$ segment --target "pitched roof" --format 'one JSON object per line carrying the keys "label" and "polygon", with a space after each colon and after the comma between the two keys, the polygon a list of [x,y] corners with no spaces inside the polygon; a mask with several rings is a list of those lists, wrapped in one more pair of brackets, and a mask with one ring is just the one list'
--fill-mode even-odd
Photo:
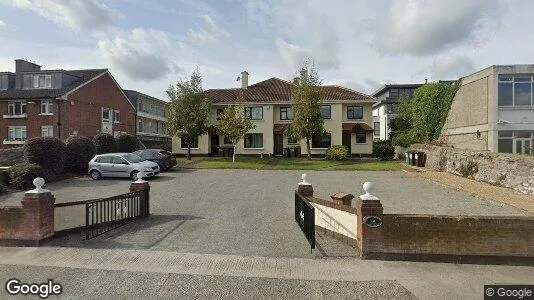
{"label": "pitched roof", "polygon": [[[222,89],[211,89],[204,92],[207,97],[212,101],[216,103],[253,102],[263,103],[276,102],[290,102],[292,89],[296,87],[296,84],[274,77],[249,86],[245,89],[238,88]],[[372,96],[346,88],[334,85],[325,85],[321,87],[325,94],[324,100],[351,100],[355,101],[362,100],[373,100]]]}
{"label": "pitched roof", "polygon": [[[107,71],[107,69],[87,69],[83,70],[61,70],[61,72],[67,74],[80,78],[80,79],[68,85],[58,89],[11,89],[0,91],[0,100],[11,99],[24,99],[47,98],[55,98],[60,97],[72,90],[80,86],[94,78],[99,75]],[[45,70],[40,73],[48,71],[50,72],[54,72],[54,70]],[[35,73],[34,71],[29,73]]]}
{"label": "pitched roof", "polygon": [[144,97],[151,100],[161,102],[166,104],[170,103],[169,102],[150,96],[137,91],[131,90],[127,90],[123,89],[123,91],[126,95],[131,104],[135,107],[137,107],[137,102],[139,98],[140,97]]}

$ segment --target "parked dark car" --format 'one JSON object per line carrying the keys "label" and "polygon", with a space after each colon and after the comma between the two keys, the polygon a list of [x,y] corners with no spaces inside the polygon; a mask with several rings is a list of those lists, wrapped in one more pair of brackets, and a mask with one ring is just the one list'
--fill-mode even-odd
{"label": "parked dark car", "polygon": [[146,160],[154,162],[159,165],[161,171],[166,171],[174,167],[177,163],[176,158],[174,158],[170,152],[162,149],[143,149],[133,152],[133,153]]}

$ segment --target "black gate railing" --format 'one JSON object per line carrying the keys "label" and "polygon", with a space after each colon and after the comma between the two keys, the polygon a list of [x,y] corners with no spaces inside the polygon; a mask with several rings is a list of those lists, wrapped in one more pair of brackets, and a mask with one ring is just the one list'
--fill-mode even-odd
{"label": "black gate railing", "polygon": [[313,206],[302,196],[297,192],[295,192],[295,220],[298,224],[309,242],[312,250],[315,248],[315,210]]}
{"label": "black gate railing", "polygon": [[149,198],[148,191],[138,191],[107,198],[93,200],[85,202],[85,214],[86,218],[85,227],[85,239],[90,239],[121,226],[134,219],[142,217],[147,217],[149,214]]}

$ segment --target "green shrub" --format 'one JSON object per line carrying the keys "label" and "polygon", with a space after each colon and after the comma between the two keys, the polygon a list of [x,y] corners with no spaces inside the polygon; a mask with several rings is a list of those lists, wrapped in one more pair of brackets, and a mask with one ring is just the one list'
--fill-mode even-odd
{"label": "green shrub", "polygon": [[10,175],[11,179],[10,184],[14,187],[20,189],[26,189],[34,187],[33,184],[33,180],[38,177],[42,177],[46,179],[48,178],[45,175],[44,169],[40,166],[36,164],[28,163],[20,163],[15,165],[10,168]]}
{"label": "green shrub", "polygon": [[8,169],[6,170],[0,170],[0,184],[5,185],[9,184],[10,180],[9,170]]}
{"label": "green shrub", "polygon": [[347,159],[349,153],[347,147],[342,145],[332,145],[326,150],[325,155],[325,159],[328,160],[342,161]]}
{"label": "green shrub", "polygon": [[65,165],[66,169],[70,172],[77,173],[86,173],[87,171],[89,161],[94,157],[96,152],[95,147],[91,139],[81,136],[74,136],[76,137],[71,137],[66,140],[66,161]]}
{"label": "green shrub", "polygon": [[392,139],[392,145],[395,146],[400,146],[405,148],[410,146],[412,144],[422,142],[422,138],[418,135],[416,134],[412,131],[403,131],[401,132],[397,132],[393,138]]}
{"label": "green shrub", "polygon": [[373,148],[372,155],[380,160],[384,161],[393,159],[395,155],[395,150],[390,140],[386,140],[384,141],[377,141],[373,142]]}
{"label": "green shrub", "polygon": [[100,133],[95,136],[94,135],[93,141],[95,148],[96,154],[100,154],[117,152],[117,143],[113,135],[105,133]]}
{"label": "green shrub", "polygon": [[0,195],[6,192],[6,190],[3,184],[0,184]]}
{"label": "green shrub", "polygon": [[463,177],[469,177],[477,173],[478,171],[478,165],[476,162],[472,161],[468,161],[468,163],[464,165],[465,164],[463,164],[458,167],[457,171],[461,173]]}
{"label": "green shrub", "polygon": [[131,134],[126,133],[122,133],[117,137],[117,141],[118,151],[121,152],[125,152],[129,153],[138,150],[139,143],[137,137]]}
{"label": "green shrub", "polygon": [[36,164],[47,170],[57,174],[63,173],[65,162],[65,152],[66,148],[64,143],[59,139],[52,137],[36,137],[38,138],[33,138],[26,142],[23,148],[25,160],[30,163]]}

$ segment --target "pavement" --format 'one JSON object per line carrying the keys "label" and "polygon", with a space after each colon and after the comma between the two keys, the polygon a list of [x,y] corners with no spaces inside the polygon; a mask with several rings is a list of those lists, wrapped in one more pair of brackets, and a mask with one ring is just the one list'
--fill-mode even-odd
{"label": "pavement", "polygon": [[[505,283],[534,283],[534,268],[518,266],[463,265],[436,263],[373,261],[353,259],[281,258],[139,250],[60,248],[0,248],[0,283],[14,277],[24,282],[44,282],[48,279],[63,285],[65,298],[121,298],[125,299],[140,298],[181,298],[208,299],[213,298],[236,299],[280,298],[287,299],[322,299],[326,298],[367,299],[483,299],[484,284]],[[0,298],[5,299],[7,295],[1,290]]]}

